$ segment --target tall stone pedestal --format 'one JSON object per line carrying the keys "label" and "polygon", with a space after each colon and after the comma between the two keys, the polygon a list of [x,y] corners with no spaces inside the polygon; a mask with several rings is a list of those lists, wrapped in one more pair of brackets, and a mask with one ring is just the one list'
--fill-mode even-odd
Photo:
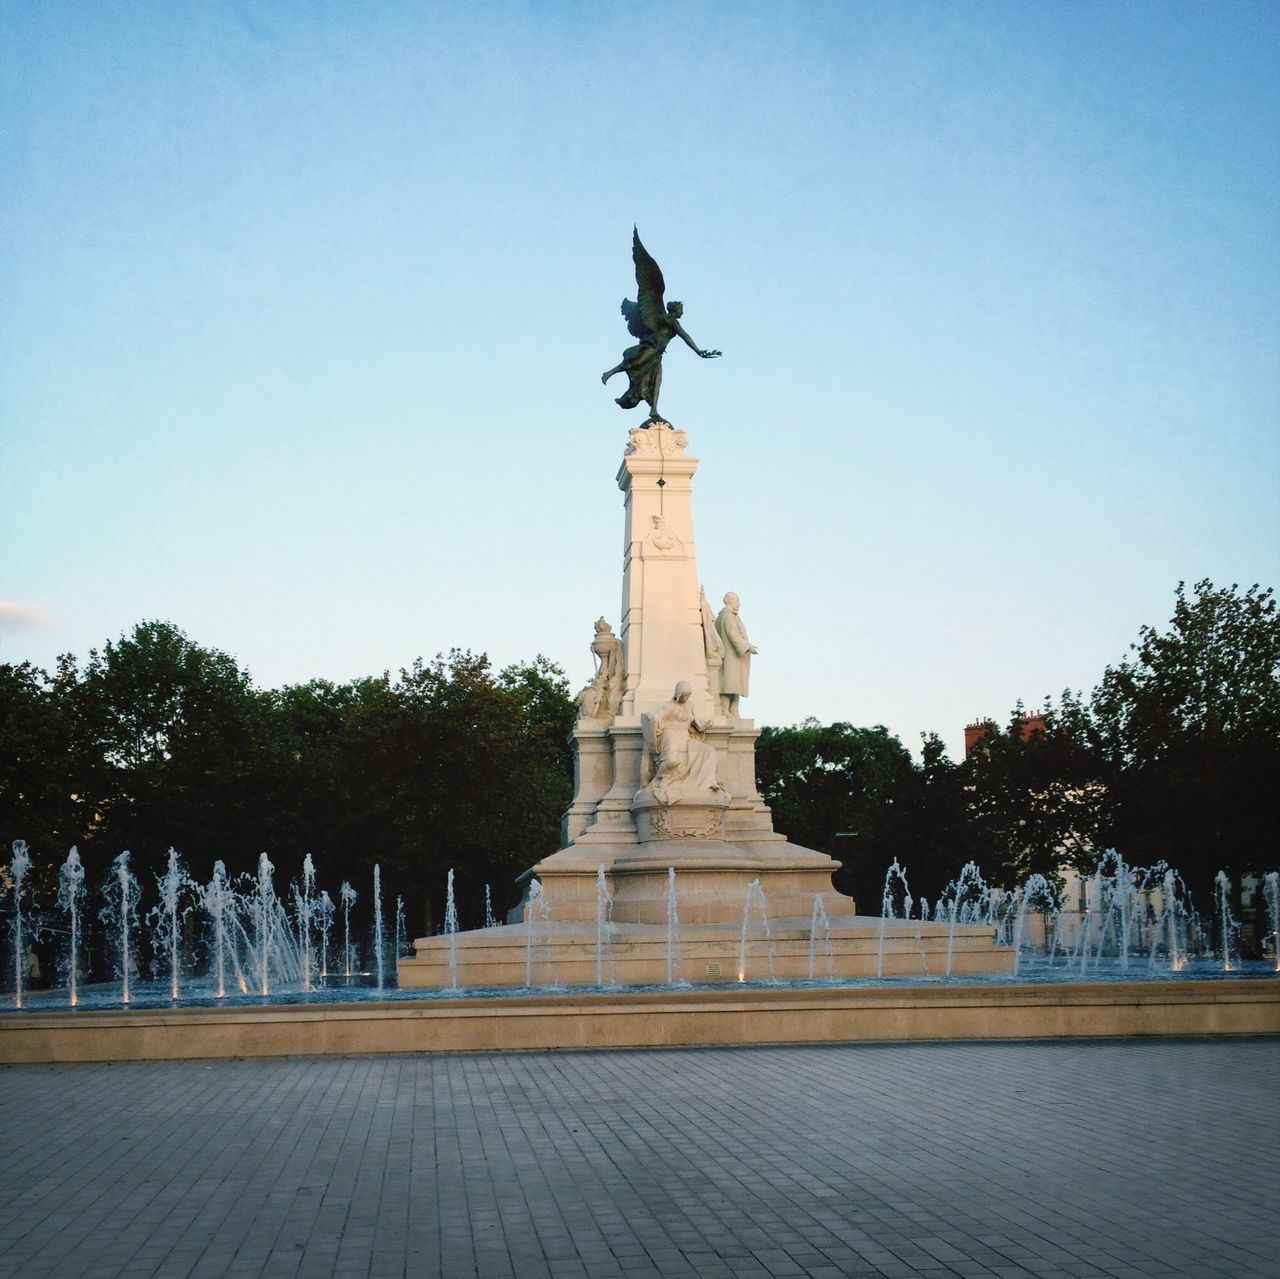
{"label": "tall stone pedestal", "polygon": [[[687,980],[739,980],[744,965],[729,956],[743,941],[749,889],[758,915],[760,884],[779,976],[811,976],[818,921],[830,921],[829,976],[868,976],[868,930],[876,933],[878,968],[885,957],[878,920],[858,919],[853,901],[833,890],[831,877],[840,865],[828,855],[791,844],[777,831],[756,786],[754,724],[727,711],[720,680],[722,639],[701,596],[690,497],[698,459],[688,455],[685,433],[659,424],[632,430],[616,481],[624,496],[625,532],[622,572],[621,661],[601,668],[578,702],[583,710],[573,732],[576,791],[562,822],[562,849],[533,866],[523,924],[447,938],[416,940],[416,958],[400,962],[401,986],[435,986],[451,982],[450,949],[463,986],[577,983],[603,977],[606,951],[622,980],[653,981],[673,973],[672,926],[698,930],[700,954]],[[891,945],[893,967],[930,971],[930,950],[938,961],[936,925],[915,925],[910,946]],[[983,930],[964,929],[962,972],[1002,970],[1009,963]],[[602,619],[592,652],[614,643]],[[954,963],[955,937],[947,936],[948,953]]]}

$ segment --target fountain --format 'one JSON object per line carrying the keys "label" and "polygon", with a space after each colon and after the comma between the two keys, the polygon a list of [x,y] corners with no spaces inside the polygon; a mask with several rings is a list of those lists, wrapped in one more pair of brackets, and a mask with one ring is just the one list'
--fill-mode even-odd
{"label": "fountain", "polygon": [[252,943],[256,960],[257,977],[259,993],[264,997],[270,995],[270,960],[273,948],[276,919],[276,900],[272,880],[274,868],[265,852],[260,855],[256,883],[256,893],[253,900],[254,939]]}
{"label": "fountain", "polygon": [[13,841],[11,852],[10,873],[14,906],[12,937],[13,937],[15,984],[14,1007],[23,1008],[23,978],[26,967],[26,940],[24,936],[22,904],[23,883],[30,866],[30,859],[25,840]]}
{"label": "fountain", "polygon": [[407,953],[407,932],[404,901],[402,895],[397,895],[396,902],[395,925],[395,974],[398,985],[400,960]]}
{"label": "fountain", "polygon": [[919,902],[919,912],[914,930],[914,938],[920,958],[920,971],[923,976],[928,976],[930,971],[927,948],[924,938],[924,930],[923,925],[929,921],[930,917],[928,900],[922,895]]}
{"label": "fountain", "polygon": [[612,949],[612,924],[613,902],[608,889],[605,868],[601,863],[597,871],[596,952],[596,986],[615,985]]}
{"label": "fountain", "polygon": [[1176,871],[1169,867],[1153,868],[1153,875],[1160,874],[1159,900],[1161,909],[1151,928],[1148,968],[1155,969],[1160,948],[1164,944],[1171,972],[1180,972],[1187,966],[1196,926],[1196,916],[1190,905],[1190,896]]}
{"label": "fountain", "polygon": [[[86,988],[75,969],[84,869],[74,851],[59,872],[59,902],[71,922],[65,991],[21,991],[22,1006],[0,1016],[0,1051],[8,1060],[125,1059],[135,1056],[250,1055],[263,1052],[402,1051],[493,1046],[573,1046],[660,1042],[753,1042],[757,1025],[766,1039],[929,1037],[945,1024],[947,1037],[1154,1033],[1275,1033],[1280,1000],[1274,960],[1242,960],[1226,875],[1215,885],[1215,919],[1228,936],[1226,959],[1207,958],[1190,898],[1176,874],[1162,864],[1143,872],[1108,855],[1087,883],[1091,919],[1069,956],[1061,944],[1068,911],[1051,880],[1031,876],[1020,890],[991,892],[973,866],[946,888],[931,919],[927,901],[911,910],[905,868],[891,866],[880,921],[850,921],[829,913],[825,894],[813,895],[802,929],[776,927],[762,880],[747,884],[730,940],[722,924],[681,923],[686,901],[696,922],[699,900],[668,866],[663,897],[665,973],[646,978],[649,994],[618,986],[615,934],[630,941],[633,925],[614,923],[617,896],[605,864],[595,866],[595,964],[583,958],[573,978],[580,990],[565,989],[551,957],[561,928],[537,879],[530,884],[524,924],[487,929],[490,971],[502,979],[513,940],[532,1002],[521,1015],[498,990],[467,990],[463,981],[463,933],[449,928],[458,947],[458,986],[440,984],[437,1003],[418,991],[349,985],[325,991],[312,968],[309,992],[302,957],[324,929],[326,895],[310,887],[307,867],[287,911],[274,893],[269,859],[232,885],[220,861],[192,907],[181,896],[191,885],[175,853],[157,882],[159,905],[148,913],[156,928],[138,931],[140,887],[127,853],[116,858],[103,893],[120,986]],[[162,1008],[177,1021],[151,1020],[144,1038],[110,1012],[94,1011],[95,1036],[60,1045],[58,1002],[63,1009]],[[965,975],[962,960],[974,932],[1006,932],[1025,996],[1011,974]],[[894,988],[875,974],[901,964],[915,937],[923,980],[934,985],[925,1000],[892,996],[887,1015],[874,998]],[[317,1006],[351,998],[379,1001],[379,1011],[343,1024],[336,1008],[308,1021],[292,1020],[289,1003]],[[180,922],[197,905],[202,962],[183,969]],[[260,1003],[264,971],[273,1002],[286,1006],[249,1019],[234,1017],[235,999]],[[23,938],[31,936],[33,872],[30,854],[18,862],[23,886]],[[832,960],[844,946],[863,955],[863,980],[842,980]],[[727,989],[712,989],[730,953],[736,961],[734,1015],[725,1019]],[[1272,871],[1259,886],[1275,924],[1280,878]],[[951,944],[956,967],[951,980],[928,974],[939,967]],[[1113,982],[1115,995],[1077,995],[1085,971],[1092,990]],[[441,1021],[446,1002],[458,1007],[462,1021]],[[148,964],[161,980],[137,982],[136,973]],[[172,997],[177,972],[186,972],[180,999]],[[706,966],[707,985],[683,979]],[[374,950],[385,946],[375,910]],[[321,943],[318,963],[323,974],[327,944]],[[655,996],[673,1004],[655,1009]]]}
{"label": "fountain", "polygon": [[80,923],[80,914],[85,893],[84,880],[84,870],[76,847],[72,847],[59,873],[58,904],[67,913],[69,941],[65,970],[70,1007],[78,1006]]}
{"label": "fountain", "polygon": [[456,990],[458,986],[458,973],[456,939],[458,931],[458,917],[454,894],[454,869],[448,870],[447,881],[445,921],[445,932],[449,939],[449,962],[451,978],[451,989]]}
{"label": "fountain", "polygon": [[675,868],[671,867],[668,871],[666,905],[666,983],[674,986],[679,972],[681,959],[680,938],[680,924],[678,910]]}
{"label": "fountain", "polygon": [[379,992],[383,992],[385,979],[384,966],[384,943],[380,869],[380,864],[375,864],[373,872],[374,918],[373,942],[375,955],[376,975],[376,987]]}
{"label": "fountain", "polygon": [[[897,918],[910,919],[912,905],[912,899],[908,886],[905,872],[895,856],[886,874],[882,892],[882,904],[877,951],[877,977],[883,977],[884,943],[886,921]],[[901,901],[902,909],[899,916],[895,901]]]}
{"label": "fountain", "polygon": [[121,1003],[130,1004],[133,975],[137,965],[132,944],[137,924],[137,906],[141,897],[141,885],[129,869],[130,853],[126,850],[117,856],[112,864],[112,872],[103,891],[106,903],[99,915],[116,938],[118,972],[121,979]]}
{"label": "fountain", "polygon": [[[1083,882],[1078,915],[1051,879],[1035,873],[1014,891],[988,887],[974,862],[943,890],[932,912],[923,896],[914,906],[905,868],[896,858],[886,870],[879,918],[861,923],[829,914],[825,894],[813,894],[801,928],[786,920],[780,932],[760,879],[746,884],[731,938],[723,925],[682,924],[684,885],[673,865],[664,873],[662,967],[651,976],[619,978],[633,926],[619,921],[608,866],[596,863],[590,955],[568,984],[607,989],[650,983],[688,989],[687,971],[722,981],[732,953],[731,979],[763,982],[837,980],[840,947],[859,947],[866,957],[863,977],[900,976],[908,955],[919,978],[962,974],[960,939],[978,932],[999,937],[1009,956],[1008,974],[1034,980],[1115,980],[1140,967],[1145,976],[1196,975],[1212,953],[1222,974],[1258,969],[1260,962],[1241,958],[1241,925],[1232,912],[1232,886],[1223,872],[1215,880],[1213,918],[1219,944],[1211,947],[1182,878],[1163,862],[1146,869],[1129,867],[1116,852],[1107,852]],[[156,979],[143,984],[143,998],[154,1002],[161,979],[167,1003],[252,993],[259,999],[325,993],[335,901],[317,888],[314,862],[306,856],[287,911],[273,890],[273,865],[263,853],[255,877],[241,876],[236,890],[219,860],[207,885],[194,885],[176,850],[170,849],[165,872],[156,876],[157,902],[146,913],[147,929],[139,931],[137,913],[142,893],[127,853],[117,856],[103,890],[120,1003],[139,999],[138,971],[149,969]],[[560,928],[551,928],[552,905],[536,878],[531,883],[524,925],[491,925],[491,972],[500,982],[514,941],[525,986],[564,984],[549,961]],[[84,868],[74,848],[58,872],[58,906],[67,921],[68,944],[60,948],[55,967],[64,977],[64,1007],[85,1005],[81,963]],[[22,958],[33,934],[32,856],[21,845],[6,878],[22,888],[11,914],[15,1009],[31,1005]],[[1280,873],[1259,876],[1256,934],[1270,973],[1279,971],[1272,946],[1280,911]],[[455,872],[447,880],[444,937],[448,991],[465,990],[463,944],[470,935],[459,932]],[[387,977],[380,868],[374,868],[373,994],[393,995],[400,986]],[[349,913],[357,895],[345,882],[338,896],[344,907],[344,971],[355,975]],[[406,935],[403,898],[396,897],[395,942],[397,979]],[[198,959],[183,953],[187,919],[197,911]]]}
{"label": "fountain", "polygon": [[1268,872],[1264,878],[1264,896],[1268,913],[1269,934],[1272,946],[1275,970],[1280,973],[1280,872]]}
{"label": "fountain", "polygon": [[818,948],[821,944],[825,960],[826,978],[832,978],[833,958],[830,922],[821,893],[814,895],[814,902],[811,914],[810,927],[808,975],[810,981],[817,979],[816,962]]}
{"label": "fountain", "polygon": [[320,977],[322,982],[327,982],[330,944],[329,940],[335,911],[335,905],[327,890],[321,890],[317,911],[321,936],[320,965]]}
{"label": "fountain", "polygon": [[166,954],[169,975],[170,999],[175,1000],[180,998],[181,961],[180,957],[181,925],[189,907],[181,908],[181,900],[190,893],[191,883],[175,849],[171,847],[168,852],[168,861],[165,875],[156,877],[161,899],[159,905],[147,912],[146,919],[152,926],[152,948],[158,954]]}
{"label": "fountain", "polygon": [[531,883],[525,913],[526,955],[525,988],[530,988],[534,986],[535,967],[539,942],[548,931],[550,924],[550,908],[543,895],[541,883],[534,879]]}
{"label": "fountain", "polygon": [[344,932],[344,976],[347,981],[351,980],[353,973],[353,954],[350,936],[350,910],[358,895],[348,882],[343,881],[340,890],[340,898],[343,910]]}
{"label": "fountain", "polygon": [[497,922],[493,913],[491,891],[490,885],[486,882],[485,889],[485,911],[483,927],[487,929],[495,927]]}
{"label": "fountain", "polygon": [[749,947],[753,932],[763,942],[767,971],[767,979],[771,984],[777,981],[774,965],[774,952],[764,890],[760,880],[756,878],[747,887],[744,902],[739,950],[739,982],[745,982],[748,967]]}
{"label": "fountain", "polygon": [[308,992],[313,989],[313,976],[314,958],[312,938],[313,934],[313,916],[315,911],[316,874],[311,854],[304,857],[301,889],[295,883],[293,890],[297,928],[297,938],[303,989]]}
{"label": "fountain", "polygon": [[1228,972],[1234,971],[1239,965],[1239,949],[1240,927],[1232,913],[1230,903],[1231,885],[1224,871],[1218,871],[1214,883],[1215,915],[1219,930],[1221,959],[1223,971]]}
{"label": "fountain", "polygon": [[[1057,889],[1043,875],[1037,873],[1030,875],[1016,895],[1016,907],[1011,942],[1014,959],[1014,974],[1018,975],[1021,954],[1026,934],[1026,919],[1030,912],[1037,911],[1047,920],[1049,916],[1057,913],[1060,906]],[[1048,936],[1047,922],[1043,932]]]}
{"label": "fountain", "polygon": [[228,961],[234,971],[238,988],[242,992],[247,991],[247,982],[238,963],[233,929],[239,925],[235,917],[235,907],[224,863],[218,859],[214,864],[211,881],[201,889],[202,902],[212,930],[212,963],[216,978],[216,992],[219,999],[226,997],[226,980]]}
{"label": "fountain", "polygon": [[978,923],[981,917],[983,904],[987,897],[987,887],[975,863],[971,861],[965,864],[958,878],[944,888],[935,907],[935,919],[940,911],[948,924],[945,973],[949,978],[953,971],[956,934],[958,925]]}

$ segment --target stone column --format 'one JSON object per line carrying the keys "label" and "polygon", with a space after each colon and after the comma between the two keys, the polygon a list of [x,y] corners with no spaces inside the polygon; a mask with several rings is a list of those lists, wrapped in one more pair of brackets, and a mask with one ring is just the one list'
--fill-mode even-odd
{"label": "stone column", "polygon": [[693,708],[700,719],[710,719],[717,710],[708,684],[691,505],[691,482],[699,460],[685,455],[688,440],[684,432],[658,424],[633,430],[616,480],[625,496],[625,529],[621,637],[626,668],[626,681],[620,718],[631,723],[669,701],[676,683],[686,679],[693,687]]}

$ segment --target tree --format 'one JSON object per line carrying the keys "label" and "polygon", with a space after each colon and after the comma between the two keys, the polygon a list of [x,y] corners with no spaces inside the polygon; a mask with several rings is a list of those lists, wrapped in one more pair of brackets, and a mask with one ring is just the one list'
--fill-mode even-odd
{"label": "tree", "polygon": [[1178,868],[1204,901],[1219,868],[1238,880],[1242,870],[1272,868],[1278,812],[1276,778],[1280,776],[1280,622],[1272,589],[1215,588],[1208,579],[1197,582],[1191,595],[1180,582],[1168,630],[1143,626],[1129,659],[1108,667],[1085,712],[1081,707],[1075,718],[1104,763],[1111,831],[1116,845],[1131,862],[1153,863],[1163,858]]}
{"label": "tree", "polygon": [[917,771],[917,787],[913,810],[914,819],[909,859],[900,858],[908,872],[910,885],[917,898],[924,896],[934,903],[946,884],[957,876],[967,861],[982,861],[985,850],[980,847],[972,819],[970,782],[965,760],[958,764],[950,760],[940,737],[933,733],[922,734],[922,762]]}
{"label": "tree", "polygon": [[50,868],[83,839],[92,816],[85,794],[86,760],[68,694],[76,679],[74,660],[68,656],[60,659],[58,673],[53,677],[29,663],[0,664],[0,858],[6,857],[13,840],[27,840],[35,857],[35,872],[42,892],[55,882]]}
{"label": "tree", "polygon": [[464,924],[483,922],[485,885],[491,886],[498,912],[518,899],[515,877],[558,846],[559,818],[571,795],[572,769],[567,743],[575,712],[563,674],[543,658],[510,667],[495,675],[486,656],[456,650],[427,662],[417,660],[393,681],[386,675],[341,686],[315,681],[273,694],[273,792],[278,796],[271,843],[295,862],[311,851],[321,869],[336,868],[363,893],[362,914],[374,863],[381,864],[383,882],[405,897],[411,932],[442,923],[447,872],[455,871],[455,891]]}
{"label": "tree", "polygon": [[811,717],[795,727],[764,729],[758,741],[756,758],[760,793],[772,809],[775,827],[797,844],[826,852],[845,864],[834,880],[837,888],[854,896],[862,910],[879,901],[884,872],[894,857],[904,860],[910,855],[917,812],[918,782],[909,753],[885,727],[857,728],[847,723],[823,725]]}
{"label": "tree", "polygon": [[1064,864],[1084,868],[1096,861],[1105,794],[1097,761],[1087,745],[1063,722],[1050,704],[1042,715],[1029,717],[1019,704],[1003,732],[993,725],[974,747],[961,769],[968,798],[969,838],[982,853],[978,858],[984,872],[1000,885],[1010,889],[1035,872],[1051,879]]}
{"label": "tree", "polygon": [[168,848],[176,845],[190,861],[232,856],[254,838],[262,817],[259,757],[265,744],[269,704],[228,654],[198,646],[171,623],[154,621],[138,624],[131,634],[90,653],[82,678],[68,693],[90,761],[86,786],[93,813],[85,865],[91,872],[103,870],[107,861],[125,847],[134,852],[137,868],[158,870]]}

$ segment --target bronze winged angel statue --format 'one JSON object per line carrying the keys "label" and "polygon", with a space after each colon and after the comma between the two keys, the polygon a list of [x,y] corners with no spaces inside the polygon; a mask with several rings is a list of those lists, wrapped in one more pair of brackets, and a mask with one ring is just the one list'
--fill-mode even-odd
{"label": "bronze winged angel statue", "polygon": [[637,288],[637,301],[624,300],[620,306],[630,334],[638,340],[638,344],[624,351],[621,362],[601,375],[603,384],[618,372],[626,372],[629,381],[628,390],[615,401],[622,409],[630,409],[646,401],[650,408],[649,422],[661,421],[658,410],[663,354],[671,340],[678,336],[703,359],[720,357],[721,351],[700,349],[680,324],[684,304],[675,300],[664,305],[665,282],[660,268],[640,241],[637,230],[633,229],[633,251]]}

